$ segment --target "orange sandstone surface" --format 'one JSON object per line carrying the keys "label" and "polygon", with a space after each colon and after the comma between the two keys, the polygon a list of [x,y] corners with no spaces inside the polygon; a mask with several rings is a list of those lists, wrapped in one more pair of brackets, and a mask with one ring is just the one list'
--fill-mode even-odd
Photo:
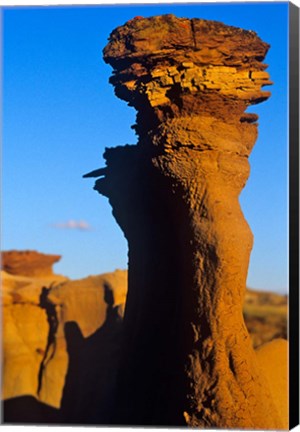
{"label": "orange sandstone surface", "polygon": [[104,50],[104,60],[113,67],[112,82],[116,95],[137,109],[137,121],[134,127],[139,138],[138,144],[107,149],[104,155],[108,165],[87,175],[101,178],[96,181],[95,190],[109,198],[116,219],[128,240],[129,252],[128,296],[125,310],[122,351],[115,408],[116,424],[180,426],[215,428],[279,429],[286,426],[286,419],[278,408],[277,396],[260,366],[242,315],[249,259],[254,238],[239,205],[239,195],[246,183],[250,170],[248,158],[257,138],[257,115],[245,111],[249,106],[265,101],[271,94],[262,88],[271,83],[263,61],[269,47],[253,32],[206,20],[177,18],[171,15],[131,20],[113,31]]}
{"label": "orange sandstone surface", "polygon": [[[28,277],[1,272],[1,295],[3,326],[3,349],[2,392],[4,421],[16,423],[114,424],[114,405],[116,377],[119,365],[123,313],[127,295],[127,272],[118,270],[114,272],[73,281],[55,275],[51,278]],[[244,310],[245,319],[255,346],[262,346],[258,353],[259,365],[264,368],[269,383],[277,395],[278,405],[283,417],[287,418],[285,383],[287,379],[286,341],[278,339],[271,343],[263,344],[277,338],[286,338],[286,297],[271,293],[263,293],[247,290],[245,299]]]}
{"label": "orange sandstone surface", "polygon": [[40,253],[36,251],[17,251],[13,250],[11,251],[6,251],[1,253],[1,269],[8,273],[13,275],[17,275],[33,277],[44,277],[53,276],[52,266],[61,259],[61,255],[53,255]]}
{"label": "orange sandstone surface", "polygon": [[[121,325],[127,290],[127,272],[119,270],[114,272],[73,281],[65,277],[53,274],[49,276],[50,266],[42,277],[40,260],[28,260],[28,252],[14,251],[1,253],[5,256],[5,270],[1,270],[2,338],[2,351],[3,355],[2,384],[3,416],[4,422],[21,423],[66,423],[99,424],[108,422],[107,412],[112,396],[112,392],[117,366]],[[30,252],[31,256],[49,262],[54,258],[45,254]],[[21,274],[16,274],[16,267],[10,264],[8,257],[13,257],[13,263],[17,262]],[[22,275],[36,274],[40,277]]]}

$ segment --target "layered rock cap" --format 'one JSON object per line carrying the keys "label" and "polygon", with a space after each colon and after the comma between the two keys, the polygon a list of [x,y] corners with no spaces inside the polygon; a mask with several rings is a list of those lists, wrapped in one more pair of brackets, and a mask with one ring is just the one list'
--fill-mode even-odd
{"label": "layered rock cap", "polygon": [[[104,52],[104,60],[114,68],[114,73],[110,81],[115,87],[116,95],[128,102],[139,111],[136,128],[141,142],[160,146],[166,151],[169,147],[188,146],[199,150],[218,149],[233,151],[249,155],[256,135],[256,128],[248,124],[257,121],[257,115],[244,112],[249,105],[264,101],[270,96],[269,92],[261,90],[263,86],[270,85],[269,75],[265,70],[267,66],[262,62],[270,46],[261,40],[256,33],[225,25],[219,22],[196,19],[175,18],[172,14],[144,19],[139,16],[113,31]],[[217,121],[226,123],[217,139],[214,132]],[[182,128],[184,119],[188,119],[189,126],[183,135]],[[226,144],[226,135],[236,138]]]}
{"label": "layered rock cap", "polygon": [[35,251],[25,250],[27,251],[10,250],[12,251],[3,251],[1,254],[1,269],[10,274],[15,275],[29,276],[38,277],[42,277],[53,276],[52,266],[56,263],[61,259],[61,255],[56,255],[46,254]]}

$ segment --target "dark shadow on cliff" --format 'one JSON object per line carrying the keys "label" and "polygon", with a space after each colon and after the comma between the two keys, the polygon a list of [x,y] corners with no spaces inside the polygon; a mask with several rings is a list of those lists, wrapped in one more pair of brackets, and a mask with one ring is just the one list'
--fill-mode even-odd
{"label": "dark shadow on cliff", "polygon": [[60,410],[54,408],[50,406],[40,402],[32,396],[21,396],[19,397],[11,398],[6,400],[2,402],[2,422],[6,423],[15,424],[57,424],[61,423],[61,419]]}
{"label": "dark shadow on cliff", "polygon": [[42,384],[42,379],[44,371],[49,361],[51,361],[55,354],[56,348],[56,334],[59,324],[55,305],[48,299],[48,295],[51,289],[51,285],[49,288],[43,286],[40,298],[40,307],[46,310],[47,318],[49,329],[47,344],[45,352],[44,357],[41,363],[38,378],[38,385],[37,394],[39,395],[41,390]]}
{"label": "dark shadow on cliff", "polygon": [[[186,403],[185,396],[188,392],[184,367],[189,349],[193,342],[193,333],[185,316],[191,316],[197,313],[193,298],[193,291],[186,288],[193,286],[193,240],[188,211],[179,198],[184,193],[173,180],[163,176],[151,163],[151,155],[143,148],[136,146],[126,146],[106,150],[105,157],[107,161],[106,175],[97,181],[94,188],[103,195],[108,196],[113,209],[113,214],[128,240],[129,250],[128,292],[127,296],[120,368],[118,373],[114,415],[112,423],[120,425],[145,426],[186,426],[184,414]],[[207,330],[203,324],[203,334]],[[182,225],[182,219],[188,222]]]}
{"label": "dark shadow on cliff", "polygon": [[63,423],[78,424],[110,424],[112,418],[113,402],[116,373],[118,367],[120,338],[122,321],[118,313],[117,307],[113,308],[113,300],[111,291],[106,286],[105,293],[105,299],[108,304],[107,315],[104,325],[88,338],[84,338],[76,322],[68,322],[65,326],[65,333],[69,358],[69,365],[64,388],[61,409],[61,416]]}

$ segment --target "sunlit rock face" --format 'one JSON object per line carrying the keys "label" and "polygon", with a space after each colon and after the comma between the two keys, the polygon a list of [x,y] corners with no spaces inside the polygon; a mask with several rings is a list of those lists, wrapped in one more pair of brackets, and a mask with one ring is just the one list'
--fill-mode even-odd
{"label": "sunlit rock face", "polygon": [[239,204],[238,197],[249,176],[249,156],[257,138],[257,115],[244,112],[249,106],[266,100],[271,94],[261,88],[271,83],[263,61],[269,46],[254,33],[213,21],[177,18],[171,15],[149,18],[137,17],[112,32],[104,52],[104,60],[114,68],[111,80],[117,95],[137,109],[137,123],[134,127],[139,137],[137,146],[125,146],[105,150],[107,167],[89,174],[103,177],[96,181],[95,189],[109,198],[116,219],[123,230],[129,245],[129,284],[124,323],[122,364],[119,375],[115,422],[122,424],[241,428],[279,428],[283,426],[270,393],[269,387],[260,370],[242,314],[247,273],[253,237]]}
{"label": "sunlit rock face", "polygon": [[[51,266],[60,259],[60,255],[52,255],[44,254],[34,251],[8,251],[1,253],[1,294],[3,329],[2,335],[3,365],[2,398],[5,400],[26,395],[39,398],[40,387],[41,369],[44,363],[48,347],[49,331],[49,323],[46,306],[41,304],[41,293],[46,287],[55,286],[67,281],[66,277],[54,274]],[[55,394],[47,392],[47,396],[41,400],[56,407],[60,404],[59,389],[56,389]],[[56,381],[54,376],[52,381]]]}
{"label": "sunlit rock face", "polygon": [[61,423],[102,424],[110,421],[112,398],[119,355],[120,336],[123,313],[127,290],[127,272],[120,270],[98,276],[91,276],[80,280],[72,281],[65,277],[53,274],[50,265],[42,277],[40,261],[49,263],[53,256],[30,252],[31,257],[38,257],[41,261],[27,260],[28,252],[13,251],[13,261],[19,264],[12,266],[8,260],[12,255],[6,251],[5,270],[12,270],[12,274],[1,270],[1,297],[3,326],[2,339],[3,359],[2,387],[3,413],[5,422]]}

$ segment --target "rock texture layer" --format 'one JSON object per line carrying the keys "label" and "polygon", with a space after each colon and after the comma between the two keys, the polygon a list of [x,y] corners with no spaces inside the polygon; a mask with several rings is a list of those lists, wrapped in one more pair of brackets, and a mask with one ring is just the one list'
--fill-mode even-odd
{"label": "rock texture layer", "polygon": [[111,80],[118,96],[137,109],[137,123],[134,127],[139,137],[138,145],[106,149],[107,168],[88,174],[103,177],[96,181],[95,189],[109,198],[114,214],[129,243],[129,287],[124,323],[124,339],[116,409],[116,422],[123,424],[272,429],[283,427],[267,382],[258,364],[242,314],[247,273],[253,237],[239,204],[238,197],[249,176],[248,158],[257,138],[257,115],[244,112],[250,105],[265,101],[271,94],[261,89],[271,83],[263,61],[269,47],[254,32],[228,26],[217,22],[198,19],[179,19],[171,15],[148,18],[137,17],[113,31],[104,52],[104,59],[115,69]]}
{"label": "rock texture layer", "polygon": [[10,274],[17,275],[38,277],[42,277],[53,276],[52,266],[60,260],[61,256],[57,255],[44,254],[34,251],[7,251],[1,253],[1,269],[5,271]]}

